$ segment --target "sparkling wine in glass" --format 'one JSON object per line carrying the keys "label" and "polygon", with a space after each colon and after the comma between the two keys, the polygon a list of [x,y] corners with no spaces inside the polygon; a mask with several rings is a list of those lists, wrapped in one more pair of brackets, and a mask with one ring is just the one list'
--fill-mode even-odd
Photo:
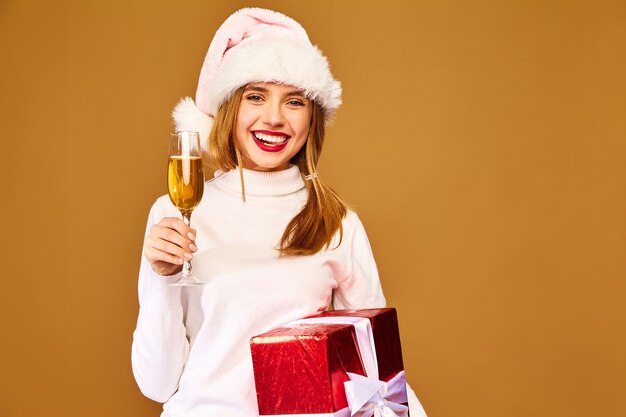
{"label": "sparkling wine in glass", "polygon": [[[168,191],[171,202],[179,209],[186,225],[190,226],[191,214],[201,200],[204,188],[204,177],[202,163],[202,149],[200,145],[199,133],[190,131],[179,131],[171,135],[169,144],[168,179]],[[190,261],[184,260],[181,279],[168,285],[180,286],[204,285],[193,273]]]}

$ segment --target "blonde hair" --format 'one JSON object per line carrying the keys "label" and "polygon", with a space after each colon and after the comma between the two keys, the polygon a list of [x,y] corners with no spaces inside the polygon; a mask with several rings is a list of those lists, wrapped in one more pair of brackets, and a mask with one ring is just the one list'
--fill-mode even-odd
{"label": "blonde hair", "polygon": [[[310,180],[304,181],[308,191],[308,198],[303,208],[290,222],[283,233],[278,249],[282,255],[311,255],[329,247],[336,233],[340,232],[338,244],[342,243],[343,231],[342,221],[346,214],[348,207],[335,191],[323,182],[317,174],[317,166],[323,146],[325,132],[323,108],[313,101],[311,123],[306,143],[289,162],[298,166],[303,177],[309,176]],[[242,185],[242,197],[245,202],[245,192],[242,171],[242,160],[233,135],[244,88],[241,87],[220,107],[210,134],[208,146],[209,163],[214,168],[226,171],[239,168]]]}

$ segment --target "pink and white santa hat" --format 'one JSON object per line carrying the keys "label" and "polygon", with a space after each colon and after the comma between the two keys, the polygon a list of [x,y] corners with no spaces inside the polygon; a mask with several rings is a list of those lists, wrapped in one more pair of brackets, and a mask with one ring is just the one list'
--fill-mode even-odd
{"label": "pink and white santa hat", "polygon": [[215,117],[221,105],[239,88],[251,82],[275,82],[301,88],[307,97],[315,101],[323,108],[326,122],[331,120],[334,113],[341,103],[341,85],[330,72],[328,61],[318,48],[311,43],[304,28],[296,21],[280,13],[260,8],[244,8],[230,15],[217,31],[211,43],[202,67],[197,88],[195,102],[188,96],[178,103],[173,112],[176,130],[191,130],[199,132],[202,143],[206,144]]}

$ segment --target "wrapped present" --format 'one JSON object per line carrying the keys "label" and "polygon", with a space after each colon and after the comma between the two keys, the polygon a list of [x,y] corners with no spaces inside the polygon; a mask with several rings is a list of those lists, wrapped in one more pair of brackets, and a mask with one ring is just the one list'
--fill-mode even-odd
{"label": "wrapped present", "polygon": [[251,339],[251,348],[258,405],[260,416],[318,416],[331,417],[408,416],[407,393],[396,312],[393,308],[355,310],[338,310],[292,322]]}

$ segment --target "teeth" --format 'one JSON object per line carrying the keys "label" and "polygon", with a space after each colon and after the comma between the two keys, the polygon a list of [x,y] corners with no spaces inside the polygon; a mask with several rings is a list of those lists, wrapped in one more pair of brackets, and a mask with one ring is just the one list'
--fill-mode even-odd
{"label": "teeth", "polygon": [[281,144],[287,141],[289,137],[283,136],[273,136],[261,133],[255,132],[254,135],[256,138],[265,142],[275,143],[276,144]]}

